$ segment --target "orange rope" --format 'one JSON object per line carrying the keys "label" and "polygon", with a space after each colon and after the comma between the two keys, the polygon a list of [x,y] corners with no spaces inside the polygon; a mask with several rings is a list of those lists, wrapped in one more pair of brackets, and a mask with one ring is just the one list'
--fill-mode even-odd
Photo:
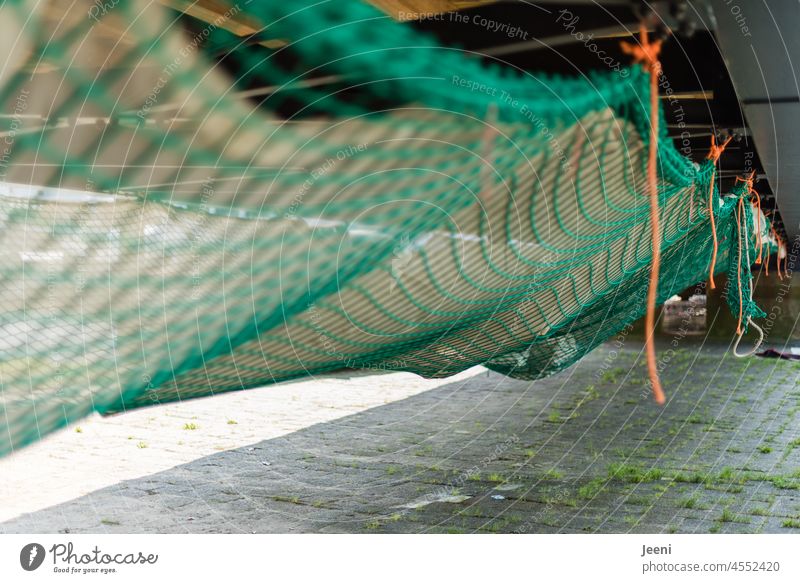
{"label": "orange rope", "polygon": [[716,163],[731,139],[730,135],[723,144],[717,146],[715,137],[712,133],[711,140],[711,148],[706,158],[713,161],[712,173],[710,179],[709,196],[708,207],[712,233],[713,247],[709,276],[710,282],[710,289],[715,290],[714,273],[718,251],[718,243],[714,213],[714,201],[713,199],[716,168]]}
{"label": "orange rope", "polygon": [[754,189],[754,193],[756,197],[756,202],[755,209],[757,209],[756,218],[757,226],[756,224],[757,236],[758,255],[756,259],[756,264],[760,265],[762,262],[763,247],[764,243],[763,240],[763,236],[761,226],[761,220],[762,214],[760,197]]}
{"label": "orange rope", "polygon": [[788,279],[790,275],[787,270],[788,258],[788,246],[786,240],[782,238],[782,245],[784,254],[782,262],[782,265],[784,277]]}
{"label": "orange rope", "polygon": [[737,277],[739,301],[739,314],[737,326],[737,334],[741,336],[743,332],[741,327],[743,318],[743,299],[741,270],[742,236],[741,232],[742,228],[741,222],[744,217],[744,199],[740,198],[737,207],[737,227],[738,243],[739,259],[737,262]]}
{"label": "orange rope", "polygon": [[782,249],[783,250],[782,265],[783,274],[784,278],[789,278],[789,274],[787,270],[788,254],[788,247],[786,241],[783,239],[781,239]]}
{"label": "orange rope", "polygon": [[[774,228],[774,224],[770,224],[770,227],[771,233],[773,237],[779,246],[780,249],[780,241]],[[768,267],[769,263],[769,259],[766,259],[768,260],[764,262],[766,274],[767,278],[769,275]],[[779,258],[779,254],[778,252],[778,256]]]}
{"label": "orange rope", "polygon": [[[774,224],[770,224],[770,228],[773,239],[775,240],[778,247],[776,262],[777,275],[781,280],[783,279],[780,268],[781,266],[781,257],[782,239],[778,235],[774,227]],[[765,261],[766,271],[767,276],[769,275],[768,268],[769,260]]]}
{"label": "orange rope", "polygon": [[755,204],[753,204],[753,209],[756,220],[756,245],[758,248],[758,254],[755,263],[760,265],[762,262],[762,256],[763,242],[761,230],[761,205],[760,196],[753,186],[754,181],[755,171],[752,171],[748,177],[744,178],[737,177],[736,182],[740,181],[745,183],[748,189],[748,194],[752,194],[755,199]]}
{"label": "orange rope", "polygon": [[650,199],[650,210],[652,253],[652,260],[647,300],[647,308],[645,324],[645,344],[649,378],[652,385],[655,401],[659,404],[664,404],[666,399],[658,375],[654,339],[655,319],[658,279],[660,267],[661,235],[659,216],[659,202],[657,164],[657,154],[659,126],[659,108],[658,77],[662,71],[658,57],[662,44],[661,40],[649,41],[646,27],[642,25],[640,29],[640,40],[639,44],[621,42],[622,51],[633,57],[634,62],[642,63],[648,70],[650,77],[650,125],[647,176]]}

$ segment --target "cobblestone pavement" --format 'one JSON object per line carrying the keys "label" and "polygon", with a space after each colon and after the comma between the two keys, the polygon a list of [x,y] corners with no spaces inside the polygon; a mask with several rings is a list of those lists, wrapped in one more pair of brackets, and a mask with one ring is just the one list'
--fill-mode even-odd
{"label": "cobblestone pavement", "polygon": [[0,462],[2,532],[800,532],[800,430],[798,426],[800,363],[759,359],[735,359],[725,345],[701,346],[682,338],[677,349],[665,343],[658,351],[669,402],[663,409],[651,402],[639,346],[629,339],[622,348],[610,341],[562,374],[528,383],[473,369],[452,379],[426,381],[407,374],[368,375],[353,373],[93,420]]}

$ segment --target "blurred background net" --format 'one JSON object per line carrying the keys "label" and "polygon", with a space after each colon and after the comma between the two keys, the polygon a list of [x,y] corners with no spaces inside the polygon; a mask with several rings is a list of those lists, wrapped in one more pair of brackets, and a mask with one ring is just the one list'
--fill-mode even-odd
{"label": "blurred background net", "polygon": [[[652,254],[646,169],[649,119],[647,74],[640,67],[564,78],[518,71],[436,43],[360,1],[257,0],[236,4],[208,23],[147,1],[5,2],[0,10],[2,133],[0,168],[0,351],[0,455],[97,410],[103,413],[247,388],[347,367],[412,371],[430,377],[447,376],[477,364],[517,377],[534,379],[563,369],[643,314]],[[714,162],[697,165],[681,156],[663,131],[658,146],[662,255],[658,302],[707,277],[711,252],[708,203]],[[736,270],[747,284],[758,231],[768,231],[767,220],[747,206],[747,223],[740,216],[744,190],[713,198],[720,248],[716,271]],[[233,17],[253,28],[242,37],[225,30]]]}

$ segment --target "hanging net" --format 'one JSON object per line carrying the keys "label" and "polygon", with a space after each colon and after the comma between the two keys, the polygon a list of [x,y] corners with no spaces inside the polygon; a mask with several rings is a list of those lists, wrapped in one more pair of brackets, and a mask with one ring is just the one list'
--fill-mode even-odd
{"label": "hanging net", "polygon": [[[148,1],[5,2],[0,9],[2,132],[0,175],[0,349],[0,455],[95,411],[105,413],[253,387],[347,367],[412,371],[428,377],[448,376],[479,363],[515,378],[534,379],[562,370],[644,313],[652,253],[646,169],[650,118],[647,71],[640,67],[567,78],[530,74],[445,46],[359,1],[251,0],[205,23]],[[676,151],[662,124],[658,141],[658,199],[662,240],[658,302],[707,278],[713,248],[709,228],[712,213],[720,245],[715,270],[735,273],[732,306],[745,312],[744,325],[759,314],[747,289],[755,248],[769,244],[767,220],[746,203],[747,188],[724,197],[716,191],[713,160],[697,165]],[[252,23],[253,31],[241,37],[226,31],[232,21]]]}

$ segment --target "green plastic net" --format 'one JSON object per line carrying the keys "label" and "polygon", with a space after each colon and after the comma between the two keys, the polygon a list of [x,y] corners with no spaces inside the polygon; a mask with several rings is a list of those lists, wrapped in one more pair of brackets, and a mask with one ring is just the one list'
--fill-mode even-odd
{"label": "green plastic net", "polygon": [[[0,9],[2,132],[0,167],[0,271],[0,455],[95,411],[105,413],[253,387],[347,367],[412,371],[432,378],[450,375],[477,364],[520,378],[534,379],[563,369],[644,313],[651,253],[648,191],[645,174],[649,117],[647,75],[638,67],[569,78],[536,75],[479,59],[394,22],[368,4],[356,1],[257,0],[235,5],[215,23],[200,22],[147,1],[5,2]],[[659,302],[706,277],[711,253],[708,200],[713,163],[695,164],[678,154],[664,130],[658,145],[662,244]],[[755,232],[768,224],[749,210],[744,252],[737,239],[739,193],[713,199],[720,240],[718,271],[749,268]],[[259,23],[258,33],[241,38],[224,31],[225,20],[235,15]],[[741,284],[736,290],[754,318],[758,311]]]}

